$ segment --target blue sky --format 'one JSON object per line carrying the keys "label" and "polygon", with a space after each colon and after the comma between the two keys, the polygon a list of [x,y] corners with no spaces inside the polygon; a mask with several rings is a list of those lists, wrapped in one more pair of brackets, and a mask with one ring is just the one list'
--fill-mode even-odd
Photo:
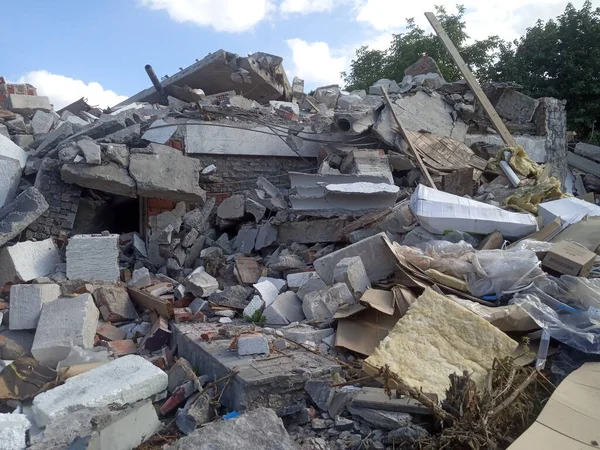
{"label": "blue sky", "polygon": [[[402,32],[406,17],[416,17],[420,24],[428,29],[423,13],[442,3],[451,11],[456,0],[423,0],[419,2],[398,0],[28,0],[26,8],[22,2],[5,0],[2,4],[2,22],[0,38],[4,44],[0,64],[0,74],[13,82],[29,82],[37,87],[40,94],[48,95],[57,109],[85,95],[91,103],[110,106],[150,85],[144,70],[144,64],[151,63],[158,75],[172,74],[220,48],[243,55],[260,50],[282,56],[290,80],[295,74],[305,79],[308,90],[320,85],[340,82],[339,72],[347,68],[356,48],[364,44],[384,49],[394,33]],[[471,37],[482,38],[495,33],[512,40],[539,18],[546,19],[561,13],[568,2],[559,0],[462,0],[469,10],[465,18]],[[576,0],[575,5],[580,6],[584,0]]]}

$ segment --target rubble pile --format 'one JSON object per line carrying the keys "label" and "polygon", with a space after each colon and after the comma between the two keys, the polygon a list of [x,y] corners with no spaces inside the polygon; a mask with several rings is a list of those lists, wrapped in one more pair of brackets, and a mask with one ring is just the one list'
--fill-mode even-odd
{"label": "rubble pile", "polygon": [[[152,77],[154,86],[105,111],[80,100],[57,112],[32,86],[0,83],[0,314],[0,448],[9,448],[186,448],[353,449],[429,448],[436,443],[459,449],[466,438],[457,430],[482,431],[468,425],[475,414],[494,424],[480,448],[506,448],[535,421],[538,413],[529,403],[550,397],[551,388],[532,390],[533,380],[563,352],[576,350],[580,364],[600,351],[596,314],[600,309],[598,207],[599,148],[578,142],[568,147],[564,104],[556,99],[531,99],[511,84],[489,83],[483,90],[516,139],[518,147],[506,147],[465,80],[448,84],[428,55],[407,69],[403,81],[380,80],[365,92],[324,85],[308,96],[301,79],[288,80],[279,57],[261,52],[243,57],[220,50],[161,82]],[[519,375],[488,381],[499,372],[498,360],[517,367]],[[455,405],[466,391],[479,402],[479,410]],[[518,408],[522,416],[518,426],[506,420]]]}

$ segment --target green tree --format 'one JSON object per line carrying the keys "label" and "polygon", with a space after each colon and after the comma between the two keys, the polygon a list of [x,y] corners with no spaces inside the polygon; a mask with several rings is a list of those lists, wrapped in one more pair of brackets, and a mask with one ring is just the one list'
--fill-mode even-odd
{"label": "green tree", "polygon": [[[400,81],[404,76],[404,70],[419,59],[423,54],[427,54],[436,60],[444,77],[447,81],[454,81],[460,78],[460,73],[456,65],[436,34],[432,32],[428,33],[416,24],[415,19],[407,19],[406,32],[394,35],[389,48],[384,51],[373,50],[365,46],[358,49],[355,56],[350,65],[350,73],[342,73],[347,89],[366,89],[379,79],[384,78]],[[503,42],[495,35],[484,40],[469,43],[469,37],[466,31],[466,25],[463,19],[465,8],[459,5],[455,14],[448,14],[443,7],[436,7],[436,16],[474,73],[490,74],[495,63],[496,51]]]}
{"label": "green tree", "polygon": [[586,1],[579,11],[570,3],[561,16],[546,22],[539,21],[532,27],[527,30],[524,36],[510,44],[500,47],[498,60],[488,73],[487,77],[500,81],[514,81],[524,86],[523,92],[537,98],[546,96],[566,99],[569,127],[584,136],[599,126],[597,122],[600,116],[600,8],[592,8],[591,1]]}

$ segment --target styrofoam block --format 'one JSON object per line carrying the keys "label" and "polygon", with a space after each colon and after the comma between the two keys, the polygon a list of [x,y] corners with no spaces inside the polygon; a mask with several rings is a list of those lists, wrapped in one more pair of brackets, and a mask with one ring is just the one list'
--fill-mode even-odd
{"label": "styrofoam block", "polygon": [[128,355],[85,373],[69,379],[62,385],[36,396],[33,402],[33,411],[35,420],[38,426],[44,426],[55,416],[84,408],[106,406],[110,404],[124,405],[133,403],[153,396],[167,389],[168,381],[168,375],[160,369],[142,357],[135,355]]}
{"label": "styrofoam block", "polygon": [[31,427],[31,423],[24,414],[0,414],[0,450],[20,450],[26,448],[26,433]]}
{"label": "styrofoam block", "polygon": [[36,278],[43,277],[54,272],[55,266],[61,262],[59,253],[52,239],[50,238],[45,240],[36,242],[30,241],[21,242],[9,247],[6,247],[0,250],[0,286],[3,286],[6,282],[21,281],[30,281]]}
{"label": "styrofoam block", "polygon": [[39,361],[53,368],[70,353],[72,347],[77,346],[84,348],[92,348],[99,318],[99,312],[95,305],[94,300],[91,294],[83,294],[76,297],[63,297],[43,305],[38,324],[32,348],[32,354]]}
{"label": "styrofoam block", "polygon": [[118,261],[119,258],[118,235],[115,234],[111,235],[77,235],[70,238],[68,243],[66,252],[67,262],[67,276],[69,280],[79,279],[93,281],[91,280],[119,281],[120,275]]}
{"label": "styrofoam block", "polygon": [[59,285],[55,284],[16,284],[11,287],[10,294],[10,313],[9,330],[36,329],[41,311],[44,304],[54,301],[61,296],[61,289]]}

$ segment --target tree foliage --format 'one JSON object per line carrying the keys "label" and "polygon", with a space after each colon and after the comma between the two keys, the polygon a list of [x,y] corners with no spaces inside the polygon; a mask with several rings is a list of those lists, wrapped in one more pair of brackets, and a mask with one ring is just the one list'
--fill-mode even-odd
{"label": "tree foliage", "polygon": [[[463,6],[457,6],[456,14],[448,14],[443,7],[436,7],[436,15],[451,39],[480,82],[491,81],[514,81],[524,86],[523,92],[535,98],[547,96],[566,99],[569,127],[584,136],[600,126],[597,122],[600,117],[600,8],[592,8],[591,1],[587,0],[579,11],[569,3],[562,15],[546,22],[538,21],[520,38],[510,43],[493,36],[483,40],[470,41],[463,18],[465,10]],[[417,25],[414,19],[408,19],[405,33],[395,35],[388,49],[384,51],[375,50],[365,46],[358,49],[348,72],[342,74],[348,89],[366,89],[379,79],[386,78],[401,81],[404,76],[404,70],[426,53],[437,61],[442,74],[447,81],[455,81],[461,77],[457,67],[437,36],[433,32],[427,33]]]}
{"label": "tree foliage", "polygon": [[[425,53],[435,59],[439,66],[442,74],[447,81],[455,81],[460,78],[460,73],[452,59],[437,36],[433,32],[428,33],[416,24],[414,17],[407,20],[406,32],[394,35],[389,48],[384,51],[375,50],[364,46],[358,49],[355,57],[351,63],[349,73],[342,74],[348,89],[366,89],[379,79],[386,78],[400,81],[404,76],[404,70],[419,59]],[[487,39],[470,43],[463,17],[465,10],[464,6],[457,6],[457,12],[449,15],[443,7],[436,7],[436,16],[473,71],[477,73],[481,71],[488,73],[493,62],[495,53],[502,41],[496,35]]]}
{"label": "tree foliage", "polygon": [[579,11],[569,4],[563,14],[552,20],[545,22],[539,21],[526,31],[525,35],[511,44],[501,46],[498,60],[487,76],[499,81],[514,81],[524,86],[523,92],[535,98],[548,96],[567,100],[567,110],[569,127],[586,136],[600,117],[600,8],[592,8],[591,1],[586,1]]}

